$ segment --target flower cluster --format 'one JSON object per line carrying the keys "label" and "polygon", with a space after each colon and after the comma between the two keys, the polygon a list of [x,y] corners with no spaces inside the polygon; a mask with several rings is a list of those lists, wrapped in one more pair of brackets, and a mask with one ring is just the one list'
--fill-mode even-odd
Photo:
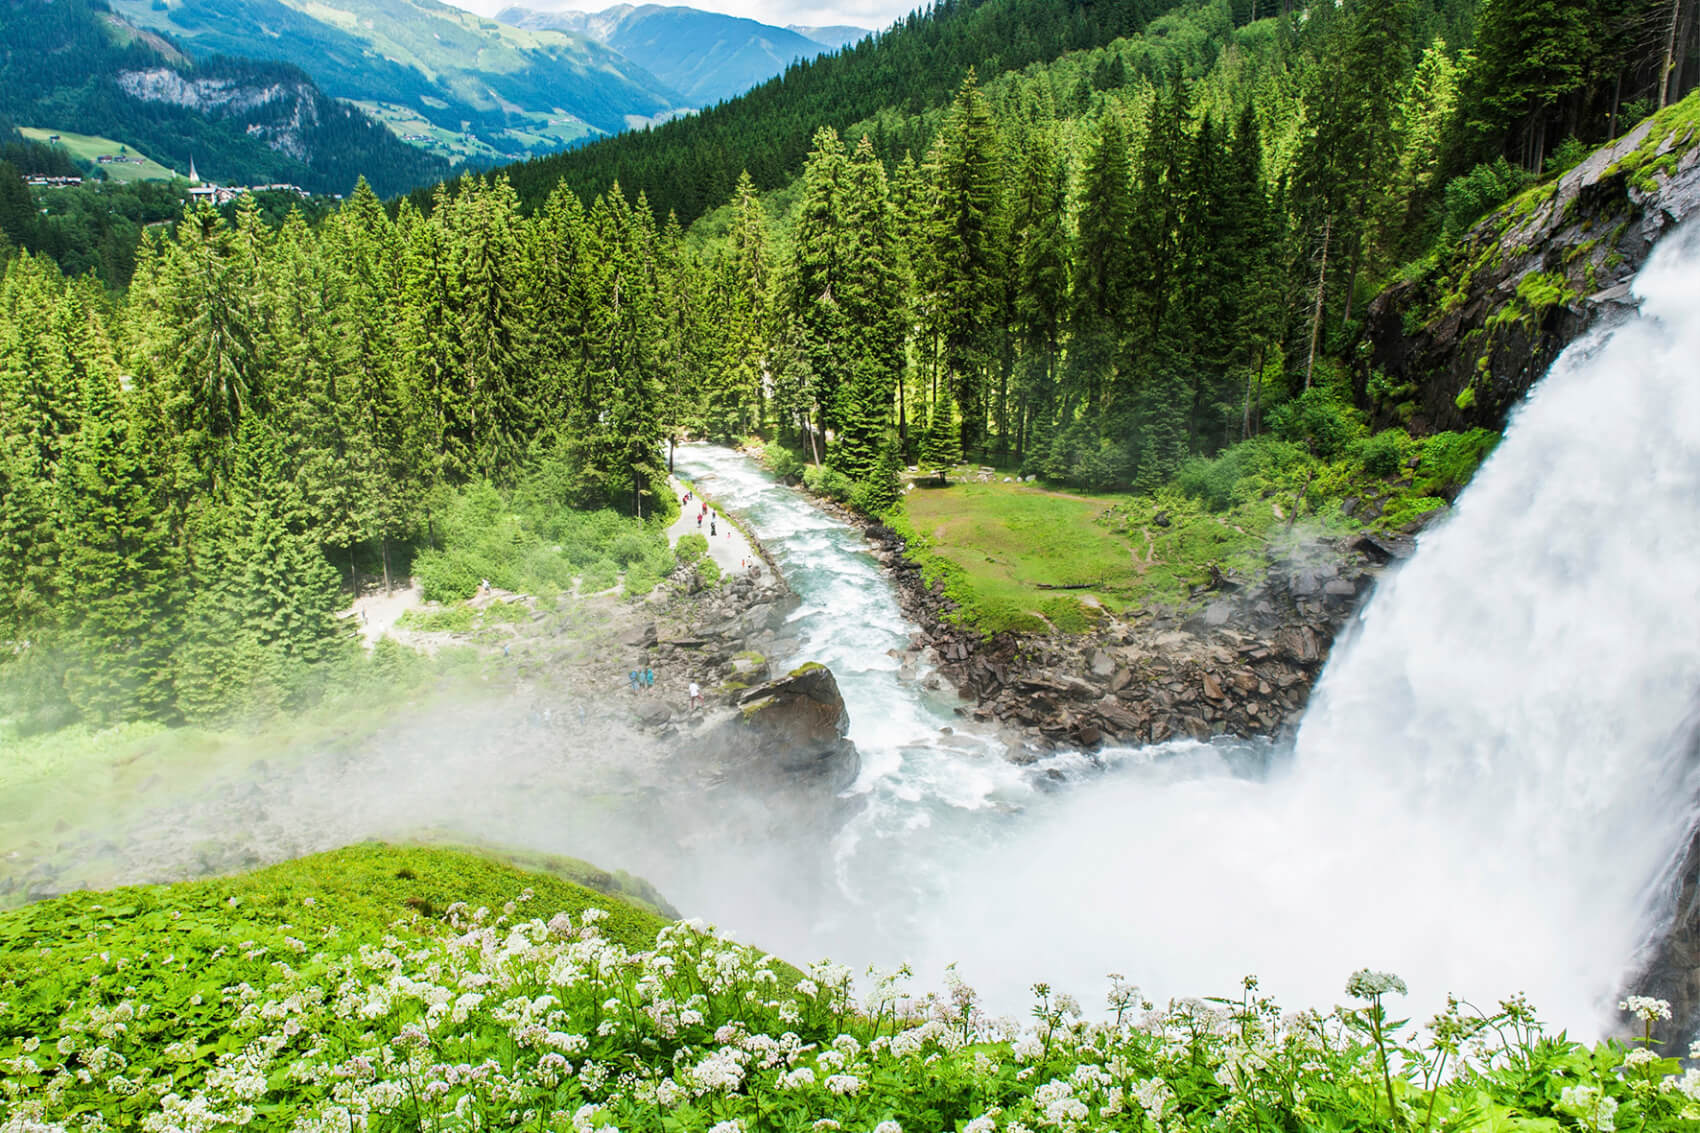
{"label": "flower cluster", "polygon": [[[669,925],[641,952],[603,935],[598,911],[521,920],[523,899],[496,912],[456,905],[444,911],[437,937],[394,933],[337,950],[294,947],[295,936],[237,944],[248,978],[196,993],[208,1004],[200,1028],[158,1042],[162,1007],[125,992],[122,956],[107,959],[115,977],[71,999],[54,1034],[0,1034],[0,1133],[138,1128],[151,1133],[259,1128],[297,1131],[531,1129],[576,1133],[756,1133],[899,1133],[952,1128],[968,1133],[1073,1133],[1101,1129],[1468,1127],[1486,1121],[1541,1115],[1572,1129],[1671,1128],[1700,1118],[1700,1075],[1641,1048],[1606,1043],[1595,1051],[1544,1036],[1520,999],[1483,1014],[1454,1001],[1426,1033],[1389,1034],[1361,1009],[1284,1014],[1247,979],[1238,1000],[1181,1000],[1157,1008],[1116,975],[1107,998],[1115,1017],[1090,1018],[1073,998],[1037,984],[1032,1026],[988,1018],[973,990],[951,971],[943,995],[912,996],[906,970],[878,974],[864,996],[845,967],[824,962],[799,973],[694,921]],[[1358,972],[1347,989],[1364,998],[1404,990],[1396,975]],[[1624,1007],[1648,1019],[1668,1017],[1668,1005],[1632,999]]]}

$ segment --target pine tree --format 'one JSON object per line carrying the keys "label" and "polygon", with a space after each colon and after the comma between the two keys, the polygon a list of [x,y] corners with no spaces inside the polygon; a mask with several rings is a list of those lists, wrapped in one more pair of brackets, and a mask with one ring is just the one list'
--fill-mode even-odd
{"label": "pine tree", "polygon": [[836,415],[840,435],[834,447],[833,464],[855,481],[873,476],[887,439],[899,371],[902,365],[901,280],[897,272],[887,184],[884,169],[865,135],[856,147],[845,174],[842,266],[838,305],[850,333],[847,380],[840,385]]}
{"label": "pine tree", "polygon": [[168,716],[172,708],[171,659],[178,629],[181,558],[166,522],[165,480],[157,437],[149,435],[121,404],[117,381],[89,381],[81,425],[67,452],[60,478],[61,608],[65,614],[66,645],[74,660],[65,677],[67,698],[89,720],[101,723]]}
{"label": "pine tree", "polygon": [[995,335],[999,332],[999,295],[1005,280],[1007,227],[1001,191],[1002,164],[990,105],[971,68],[959,89],[929,160],[936,202],[933,212],[933,254],[937,262],[941,339],[941,362],[961,409],[963,449],[980,444],[987,430],[988,372],[995,356]]}
{"label": "pine tree", "polygon": [[800,406],[810,451],[817,463],[825,458],[826,432],[838,425],[839,391],[852,365],[851,322],[841,303],[848,239],[845,230],[847,159],[836,131],[824,126],[818,132],[803,173],[803,195],[796,222],[789,305],[812,381],[803,387],[806,403]]}
{"label": "pine tree", "polygon": [[962,462],[961,427],[954,399],[947,391],[934,404],[927,431],[922,443],[920,457],[923,466],[936,472],[941,477]]}

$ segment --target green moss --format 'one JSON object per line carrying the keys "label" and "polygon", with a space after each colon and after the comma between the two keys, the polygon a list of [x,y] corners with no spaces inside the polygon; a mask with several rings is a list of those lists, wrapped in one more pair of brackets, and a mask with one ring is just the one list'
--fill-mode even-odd
{"label": "green moss", "polygon": [[1607,170],[1607,176],[1621,176],[1642,193],[1657,192],[1660,178],[1673,172],[1683,156],[1700,140],[1700,92],[1694,92],[1679,102],[1661,110],[1653,118],[1647,135],[1636,149],[1620,159]]}
{"label": "green moss", "polygon": [[1466,385],[1464,389],[1460,391],[1454,400],[1455,407],[1461,411],[1467,411],[1475,404],[1475,390],[1473,385]]}
{"label": "green moss", "polygon": [[788,677],[797,677],[812,672],[824,669],[826,666],[816,662],[806,662],[788,673]]}

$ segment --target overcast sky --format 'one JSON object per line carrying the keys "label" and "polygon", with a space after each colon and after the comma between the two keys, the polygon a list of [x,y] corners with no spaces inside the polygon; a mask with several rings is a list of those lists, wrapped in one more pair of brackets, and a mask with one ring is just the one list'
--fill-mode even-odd
{"label": "overcast sky", "polygon": [[[918,6],[924,6],[925,0],[704,0],[682,5],[747,17],[778,26],[797,24],[809,26],[852,25],[874,30],[885,27]],[[547,10],[600,10],[620,0],[448,0],[460,6],[487,16],[513,4]]]}

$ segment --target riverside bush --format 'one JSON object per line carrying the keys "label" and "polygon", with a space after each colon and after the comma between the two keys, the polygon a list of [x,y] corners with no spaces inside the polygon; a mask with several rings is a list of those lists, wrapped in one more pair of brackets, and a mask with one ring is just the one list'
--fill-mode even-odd
{"label": "riverside bush", "polygon": [[823,465],[810,465],[803,471],[803,481],[805,488],[818,495],[822,495],[842,503],[850,499],[855,486],[849,478],[837,470]]}
{"label": "riverside bush", "polygon": [[805,465],[803,460],[796,453],[775,441],[767,443],[762,451],[762,460],[770,472],[778,478],[788,483],[795,482],[803,476]]}
{"label": "riverside bush", "polygon": [[[415,915],[387,929],[340,916],[299,883],[219,898],[219,882],[199,883],[180,904],[142,890],[86,895],[0,917],[9,1013],[0,1034],[0,1114],[9,1130],[56,1133],[76,1128],[207,1129],[241,1126],[302,1131],[517,1129],[675,1133],[998,1131],[1320,1129],[1675,1129],[1700,1118],[1700,1074],[1658,1054],[1649,1039],[1588,1047],[1546,1033],[1520,996],[1484,1012],[1455,1000],[1423,1030],[1391,1019],[1390,1001],[1406,989],[1392,974],[1358,971],[1345,984],[1354,1006],[1286,1014],[1248,977],[1234,997],[1153,1004],[1113,973],[1099,1012],[1040,982],[1028,1025],[989,1017],[975,992],[947,969],[944,993],[911,994],[907,968],[878,973],[860,990],[847,967],[821,961],[800,974],[698,922],[674,922],[635,942],[633,910],[553,904],[563,890],[540,882],[494,908],[442,900],[437,882],[407,900]],[[1670,1013],[1663,1001],[1635,998],[1622,1005],[1649,1025]],[[404,867],[381,885],[414,884],[416,870]],[[355,889],[337,897],[350,915],[361,899]]]}
{"label": "riverside bush", "polygon": [[579,577],[581,591],[592,592],[614,585],[601,565],[605,560],[614,563],[615,573],[638,564],[639,579],[664,577],[673,569],[663,515],[640,521],[607,509],[585,512],[561,505],[532,481],[507,495],[487,483],[467,485],[447,499],[438,546],[420,552],[413,567],[426,599],[447,602],[471,597],[486,578],[497,587],[522,593],[545,594],[566,590]]}

